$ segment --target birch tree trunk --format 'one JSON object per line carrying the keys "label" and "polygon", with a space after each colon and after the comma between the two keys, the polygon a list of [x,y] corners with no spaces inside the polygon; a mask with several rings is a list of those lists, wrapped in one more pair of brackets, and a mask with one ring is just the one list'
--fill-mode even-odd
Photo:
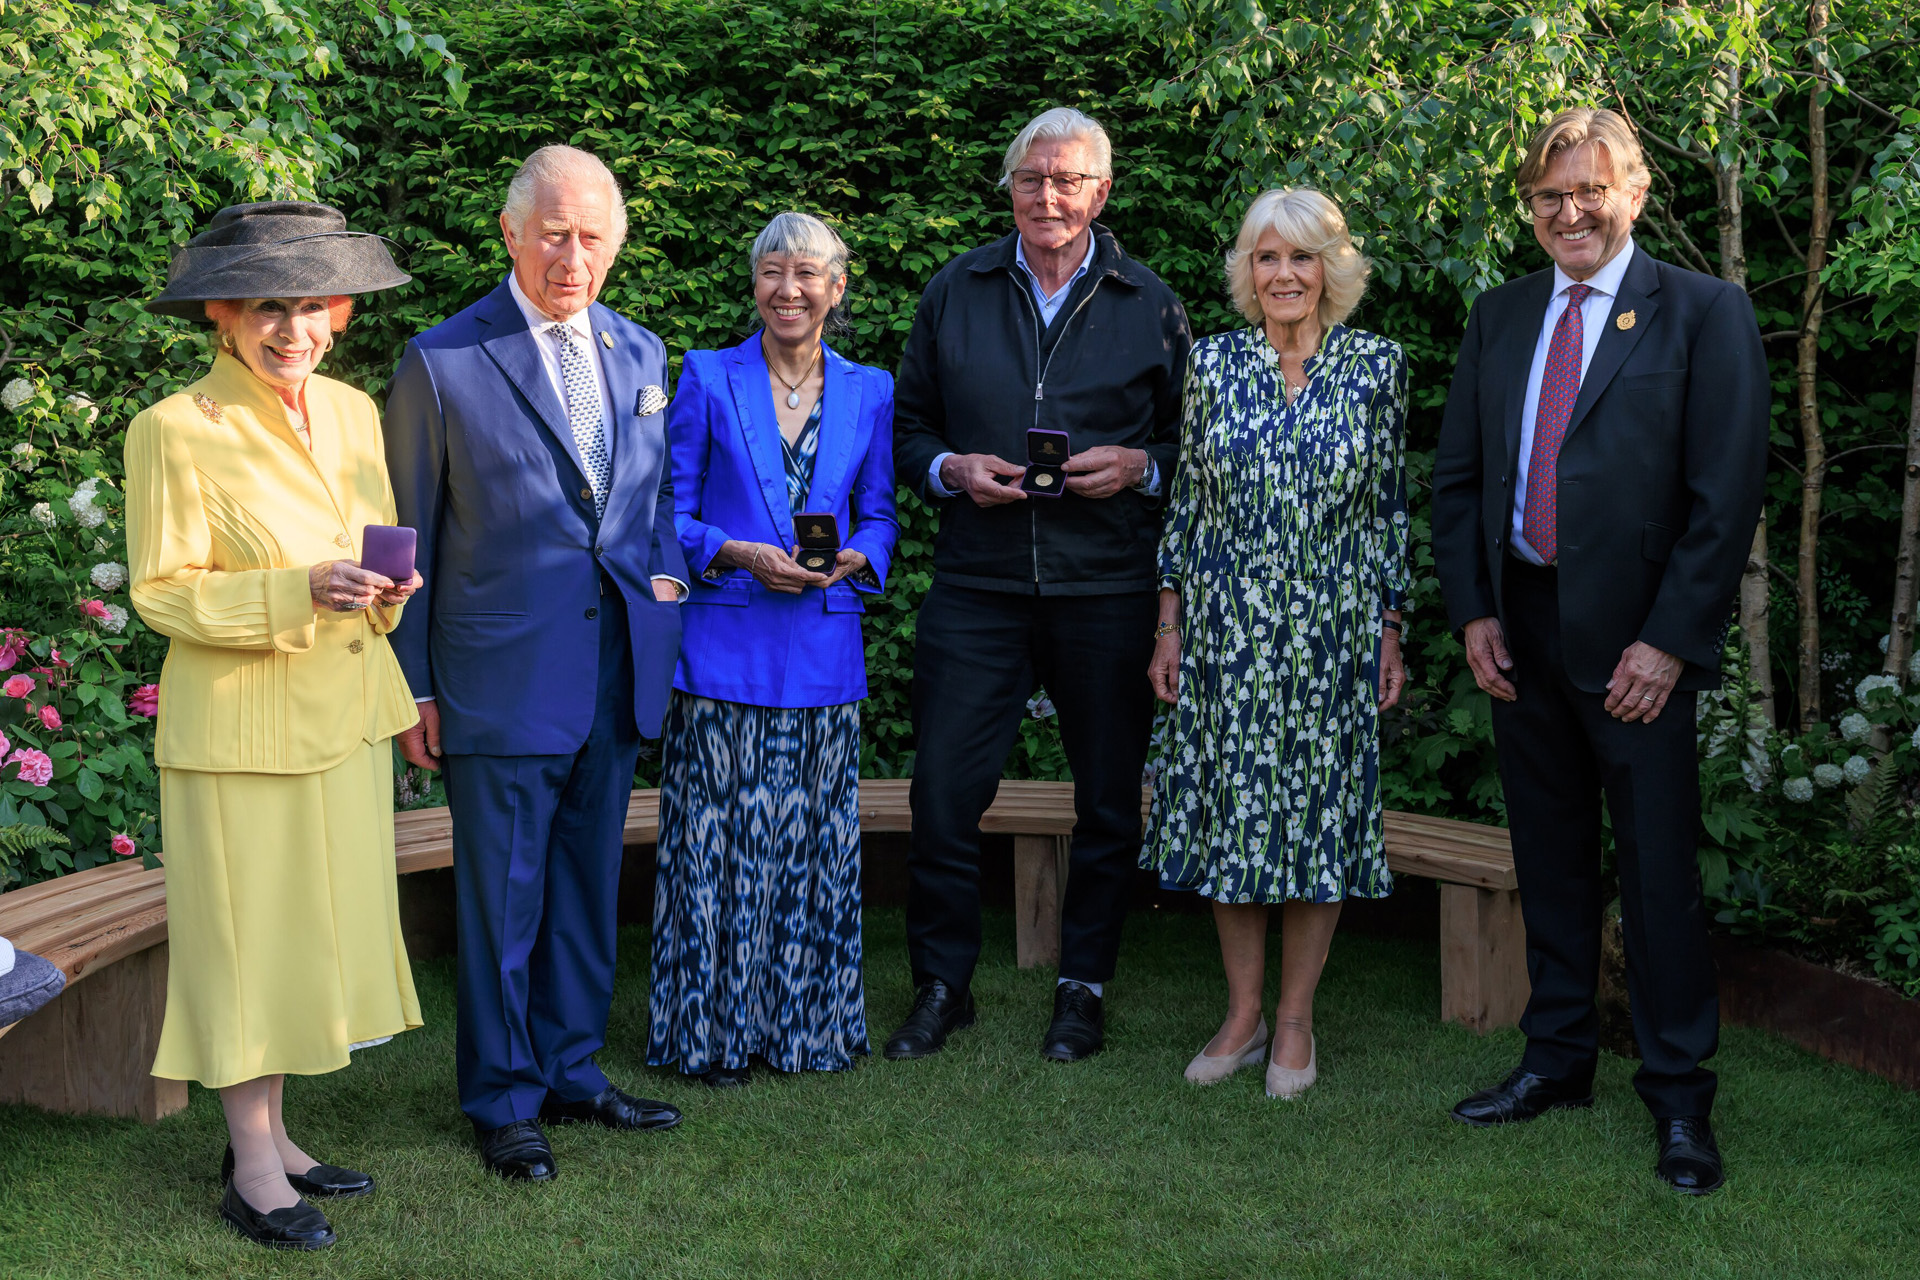
{"label": "birch tree trunk", "polygon": [[[1801,325],[1797,351],[1797,402],[1804,457],[1801,492],[1800,533],[1796,581],[1799,620],[1797,664],[1799,728],[1804,733],[1823,718],[1821,680],[1821,632],[1818,595],[1819,537],[1827,464],[1817,385],[1819,340],[1823,308],[1822,277],[1831,222],[1825,106],[1826,82],[1817,76],[1810,84],[1808,106],[1808,152],[1812,209],[1806,253]],[[1825,72],[1828,60],[1824,36],[1829,14],[1827,0],[1811,0],[1808,23],[1809,49],[1816,72]]]}
{"label": "birch tree trunk", "polygon": [[1897,546],[1897,566],[1888,651],[1883,671],[1908,685],[1907,669],[1913,649],[1913,616],[1916,594],[1916,556],[1920,551],[1920,487],[1920,335],[1916,340],[1900,531]]}

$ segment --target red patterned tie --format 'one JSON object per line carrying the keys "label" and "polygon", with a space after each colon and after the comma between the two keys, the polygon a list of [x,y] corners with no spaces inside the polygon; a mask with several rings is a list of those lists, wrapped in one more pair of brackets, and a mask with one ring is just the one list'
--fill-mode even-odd
{"label": "red patterned tie", "polygon": [[1552,564],[1557,560],[1557,460],[1580,388],[1583,345],[1582,304],[1592,291],[1588,285],[1574,284],[1567,290],[1568,304],[1553,332],[1543,377],[1530,454],[1522,526],[1523,538],[1545,563]]}

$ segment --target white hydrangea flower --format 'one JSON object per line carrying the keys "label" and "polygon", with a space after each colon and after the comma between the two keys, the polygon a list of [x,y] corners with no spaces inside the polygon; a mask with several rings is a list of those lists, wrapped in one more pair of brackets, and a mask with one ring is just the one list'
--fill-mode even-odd
{"label": "white hydrangea flower", "polygon": [[90,571],[90,579],[95,586],[105,591],[115,591],[126,584],[128,577],[126,566],[117,562],[108,561],[95,564]]}
{"label": "white hydrangea flower", "polygon": [[48,529],[54,528],[58,521],[50,503],[42,502],[34,505],[31,509],[30,513],[35,522]]}
{"label": "white hydrangea flower", "polygon": [[1920,751],[1920,727],[1917,726],[1911,740],[1913,746]]}
{"label": "white hydrangea flower", "polygon": [[106,605],[107,617],[100,620],[100,624],[104,630],[114,634],[118,634],[124,631],[129,616],[126,608],[117,604],[110,603]]}
{"label": "white hydrangea flower", "polygon": [[65,397],[65,403],[70,411],[84,418],[85,424],[90,425],[98,419],[99,410],[89,398],[76,392]]}
{"label": "white hydrangea flower", "polygon": [[1908,665],[1908,674],[1911,681],[1920,682],[1920,650],[1916,650],[1910,657]]}
{"label": "white hydrangea flower", "polygon": [[98,479],[89,478],[78,487],[68,499],[68,507],[76,522],[85,528],[94,528],[104,522],[107,513],[95,504],[99,483]]}
{"label": "white hydrangea flower", "polygon": [[1803,776],[1787,778],[1782,787],[1784,795],[1790,800],[1803,804],[1814,796],[1814,787],[1811,780]]}
{"label": "white hydrangea flower", "polygon": [[1885,654],[1889,652],[1891,639],[1890,634],[1881,637],[1878,643],[1880,653]]}
{"label": "white hydrangea flower", "polygon": [[16,411],[35,394],[35,386],[24,377],[16,377],[0,389],[0,401],[9,411]]}
{"label": "white hydrangea flower", "polygon": [[1871,732],[1871,722],[1863,715],[1856,711],[1843,716],[1839,724],[1839,730],[1842,736],[1848,743],[1864,742]]}
{"label": "white hydrangea flower", "polygon": [[1813,781],[1823,789],[1830,789],[1839,786],[1845,778],[1841,767],[1828,763],[1822,763],[1815,766],[1812,772]]}
{"label": "white hydrangea flower", "polygon": [[32,473],[38,466],[37,452],[30,442],[22,441],[13,446],[11,451],[14,460],[12,465],[18,470],[24,473]]}
{"label": "white hydrangea flower", "polygon": [[105,554],[109,549],[110,545],[107,539],[100,537],[96,537],[93,542],[91,549],[94,554]]}
{"label": "white hydrangea flower", "polygon": [[1845,779],[1848,783],[1856,786],[1865,781],[1871,772],[1872,764],[1866,757],[1857,754],[1849,757],[1844,763],[1842,770]]}
{"label": "white hydrangea flower", "polygon": [[1888,675],[1876,673],[1862,678],[1856,687],[1855,694],[1856,701],[1862,705],[1868,705],[1870,697],[1879,691],[1886,690],[1897,693],[1899,688],[1898,681]]}

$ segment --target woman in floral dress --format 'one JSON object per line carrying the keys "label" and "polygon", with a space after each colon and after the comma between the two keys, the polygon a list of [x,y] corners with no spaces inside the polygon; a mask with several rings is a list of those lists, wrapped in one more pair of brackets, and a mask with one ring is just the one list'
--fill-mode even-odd
{"label": "woman in floral dress", "polygon": [[[1254,325],[1196,343],[1188,366],[1180,462],[1161,548],[1161,616],[1151,674],[1157,696],[1174,707],[1142,863],[1213,900],[1228,987],[1228,1012],[1219,1032],[1188,1067],[1187,1079],[1207,1085],[1266,1058],[1268,1095],[1297,1097],[1317,1076],[1312,999],[1344,899],[1384,897],[1392,888],[1382,838],[1376,715],[1396,701],[1405,677],[1399,650],[1399,609],[1408,584],[1403,432],[1407,394],[1406,363],[1399,345],[1341,323],[1363,293],[1369,269],[1336,206],[1316,191],[1267,191],[1249,209],[1226,267],[1236,304]],[[1284,904],[1281,990],[1270,1038],[1263,1012],[1267,915],[1273,903]]]}

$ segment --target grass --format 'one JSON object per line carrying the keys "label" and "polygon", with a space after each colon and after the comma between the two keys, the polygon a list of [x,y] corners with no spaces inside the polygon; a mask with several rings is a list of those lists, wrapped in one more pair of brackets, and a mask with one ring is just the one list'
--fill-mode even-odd
{"label": "grass", "polygon": [[[1013,967],[1010,920],[990,915],[987,960],[976,982],[982,1021],[937,1058],[905,1065],[870,1059],[848,1075],[759,1080],[747,1091],[717,1094],[643,1067],[647,935],[628,930],[606,1066],[617,1082],[682,1106],[688,1121],[673,1134],[624,1136],[572,1126],[554,1133],[562,1177],[548,1187],[509,1186],[482,1173],[453,1093],[451,963],[417,966],[429,1027],[359,1056],[351,1070],[289,1085],[289,1116],[308,1150],[377,1175],[378,1194],[330,1208],[342,1243],[319,1255],[269,1255],[229,1235],[214,1214],[223,1130],[216,1098],[195,1087],[189,1110],[154,1127],[0,1107],[0,1274],[9,1277],[614,1277],[1109,1276],[1568,1277],[1910,1277],[1920,1272],[1920,1098],[1749,1031],[1725,1033],[1718,1128],[1732,1176],[1726,1190],[1701,1202],[1673,1195],[1653,1176],[1651,1127],[1629,1084],[1633,1063],[1605,1057],[1594,1111],[1558,1114],[1510,1131],[1470,1131],[1445,1116],[1461,1093],[1499,1078],[1518,1058],[1517,1031],[1482,1037],[1437,1022],[1437,959],[1428,945],[1344,934],[1337,942],[1320,997],[1321,1083],[1299,1103],[1269,1103],[1253,1070],[1204,1091],[1180,1079],[1187,1058],[1214,1030],[1222,999],[1210,923],[1204,917],[1135,913],[1109,1000],[1109,1052],[1067,1068],[1037,1056],[1052,976]],[[869,1013],[877,1042],[909,1000],[900,913],[869,913]]]}

